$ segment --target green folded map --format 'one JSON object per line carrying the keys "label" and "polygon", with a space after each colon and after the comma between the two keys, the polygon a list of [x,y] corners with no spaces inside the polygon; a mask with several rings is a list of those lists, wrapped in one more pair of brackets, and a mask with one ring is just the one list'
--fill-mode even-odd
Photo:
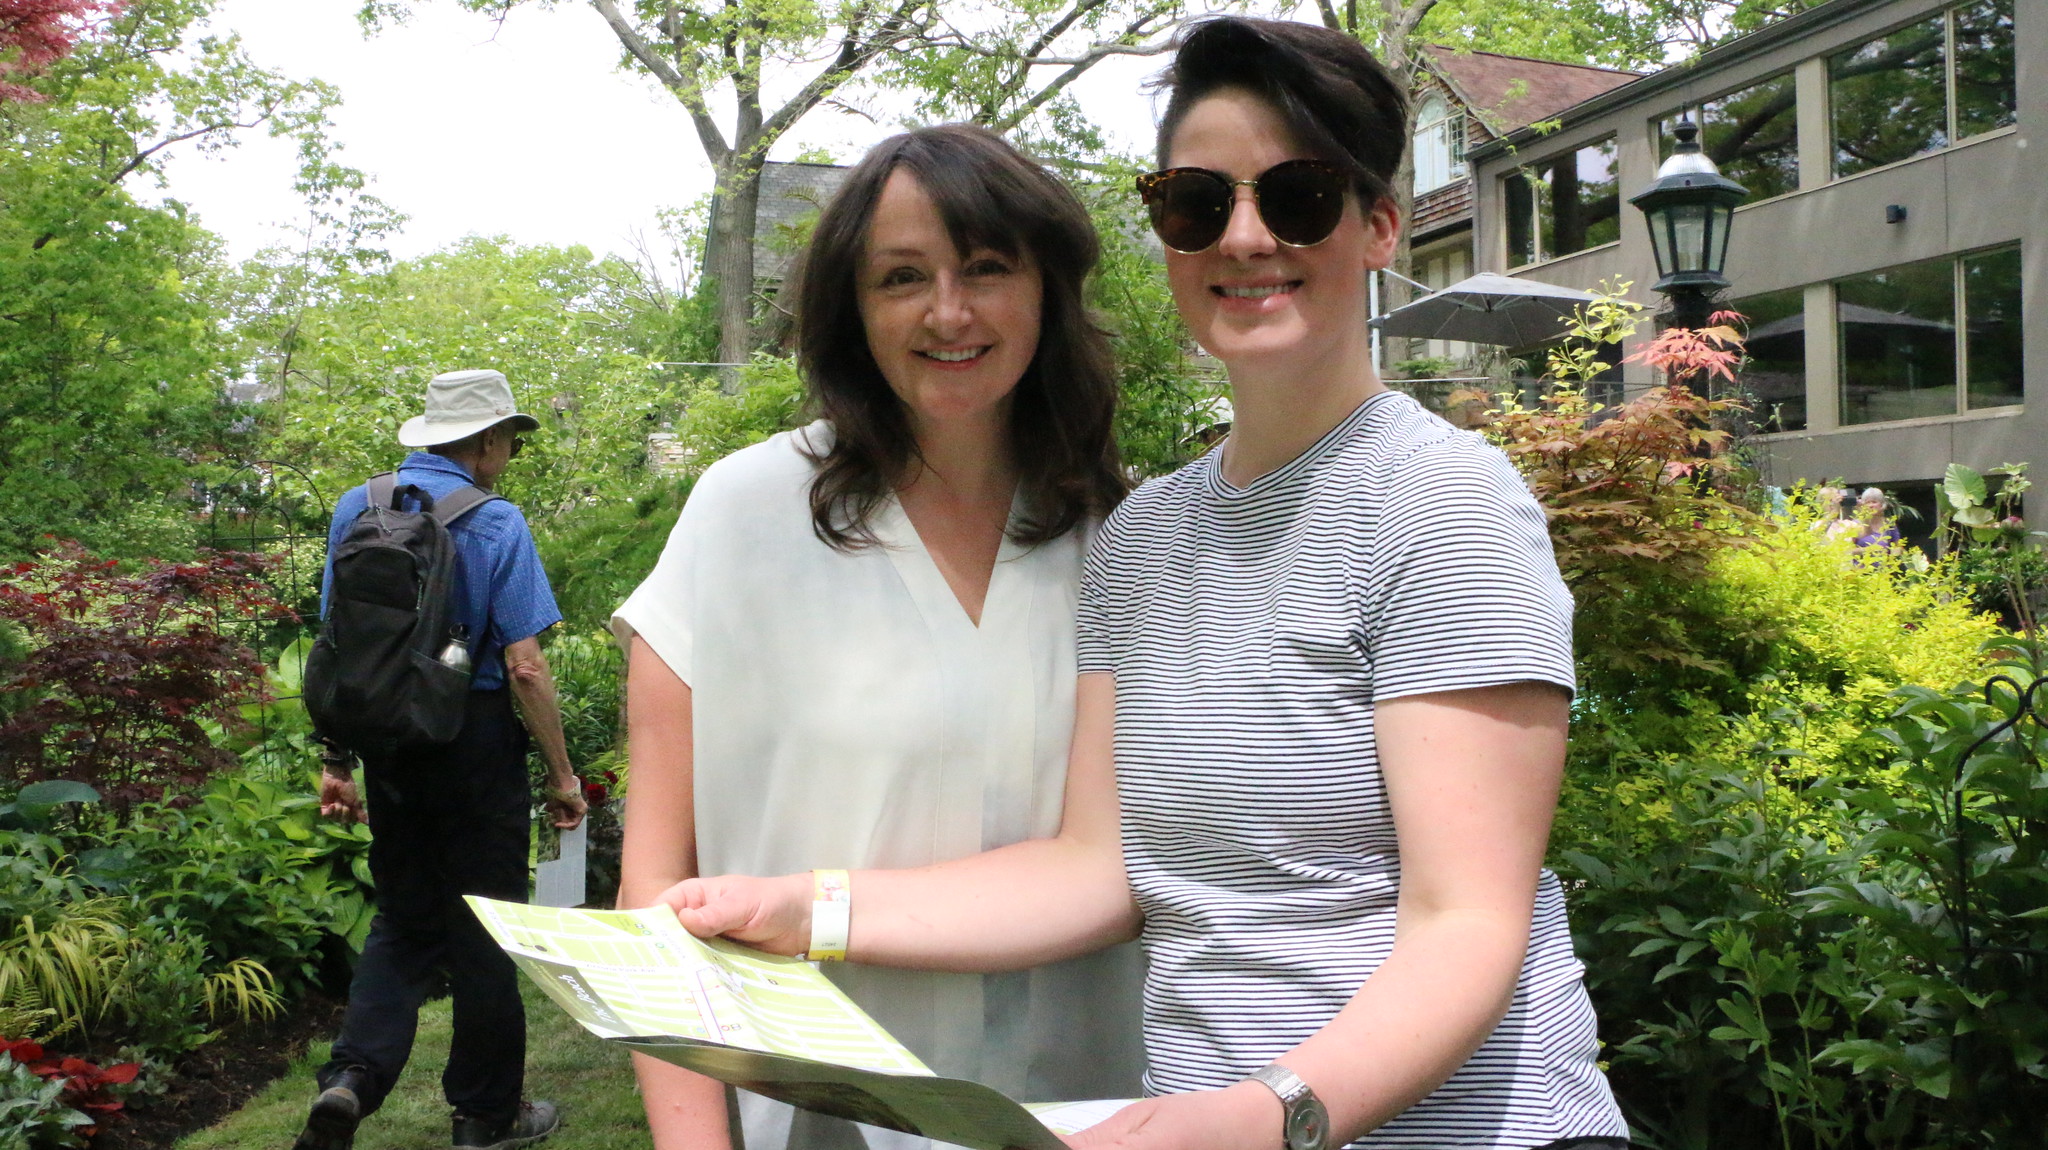
{"label": "green folded map", "polygon": [[938,1077],[809,963],[689,935],[665,908],[624,911],[588,911],[512,903],[471,896],[467,900],[494,939],[554,1002],[591,1032],[632,1049],[795,1106],[979,1150],[1065,1150],[1055,1131],[1071,1133],[1114,1112],[1121,1102],[1041,1103],[1028,1108],[977,1082]]}

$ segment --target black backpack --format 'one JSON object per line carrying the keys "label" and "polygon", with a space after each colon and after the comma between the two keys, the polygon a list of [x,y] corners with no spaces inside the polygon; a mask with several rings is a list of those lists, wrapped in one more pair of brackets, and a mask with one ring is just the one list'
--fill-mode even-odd
{"label": "black backpack", "polygon": [[[470,682],[470,670],[446,665],[438,657],[450,640],[463,641],[449,625],[457,557],[448,528],[463,515],[498,496],[468,484],[437,501],[415,484],[398,485],[393,473],[381,473],[367,481],[368,507],[354,519],[331,556],[332,574],[326,619],[304,666],[303,700],[319,737],[351,751],[388,753],[399,745],[447,743],[456,737],[463,723]],[[403,510],[407,497],[417,500],[420,511]]]}

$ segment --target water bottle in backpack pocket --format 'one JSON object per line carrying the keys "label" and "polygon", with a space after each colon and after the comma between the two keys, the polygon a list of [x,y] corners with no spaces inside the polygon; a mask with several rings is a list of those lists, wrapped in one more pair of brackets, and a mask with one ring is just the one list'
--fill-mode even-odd
{"label": "water bottle in backpack pocket", "polygon": [[[414,484],[399,485],[389,472],[368,481],[369,504],[349,526],[331,556],[332,573],[326,617],[306,664],[303,698],[318,735],[357,753],[387,752],[400,745],[447,743],[461,731],[471,680],[469,636],[450,621],[457,555],[448,528],[463,515],[497,496],[468,485],[437,501]],[[404,509],[410,499],[419,510]]]}

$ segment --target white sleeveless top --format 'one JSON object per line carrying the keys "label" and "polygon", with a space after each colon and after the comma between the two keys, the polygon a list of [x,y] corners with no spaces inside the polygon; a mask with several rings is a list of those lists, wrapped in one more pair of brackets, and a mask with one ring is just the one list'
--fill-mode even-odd
{"label": "white sleeveless top", "polygon": [[[807,493],[814,471],[798,437],[825,447],[830,428],[821,422],[735,453],[710,467],[696,485],[654,571],[617,611],[612,626],[622,642],[636,632],[693,690],[695,793],[700,873],[781,874],[822,867],[897,868],[920,866],[1058,832],[1075,695],[1074,617],[1085,539],[1080,531],[1032,548],[1003,541],[978,627],[970,621],[894,498],[878,507],[871,526],[883,545],[843,554],[813,534]],[[1134,1096],[1142,1061],[1137,1009],[1142,964],[1134,945],[1030,971],[970,976],[829,963],[824,969],[858,1003],[941,1075],[974,1079],[1025,1101]],[[886,1131],[821,1118],[741,1093],[748,1149],[924,1145]]]}

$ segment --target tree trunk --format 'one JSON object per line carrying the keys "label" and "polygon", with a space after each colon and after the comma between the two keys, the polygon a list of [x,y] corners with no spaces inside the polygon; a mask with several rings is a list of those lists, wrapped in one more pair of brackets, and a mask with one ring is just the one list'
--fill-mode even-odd
{"label": "tree trunk", "polygon": [[[726,364],[746,364],[754,349],[754,238],[760,189],[761,155],[766,149],[736,148],[715,168],[714,209],[718,224],[713,236],[708,270],[716,285],[716,313],[719,329],[719,360]],[[720,368],[721,387],[729,393],[739,389],[739,368]]]}
{"label": "tree trunk", "polygon": [[[1401,224],[1396,247],[1390,267],[1398,276],[1414,278],[1413,242],[1414,194],[1414,150],[1415,128],[1414,109],[1411,102],[1407,120],[1407,136],[1409,144],[1396,171],[1393,184],[1393,197]],[[1414,298],[1409,284],[1393,276],[1383,276],[1380,306],[1383,314],[1411,302]],[[1384,362],[1387,367],[1398,361],[1414,357],[1414,341],[1405,337],[1387,337],[1384,342]],[[1416,70],[1411,66],[1401,77],[1412,101],[1417,88]]]}

